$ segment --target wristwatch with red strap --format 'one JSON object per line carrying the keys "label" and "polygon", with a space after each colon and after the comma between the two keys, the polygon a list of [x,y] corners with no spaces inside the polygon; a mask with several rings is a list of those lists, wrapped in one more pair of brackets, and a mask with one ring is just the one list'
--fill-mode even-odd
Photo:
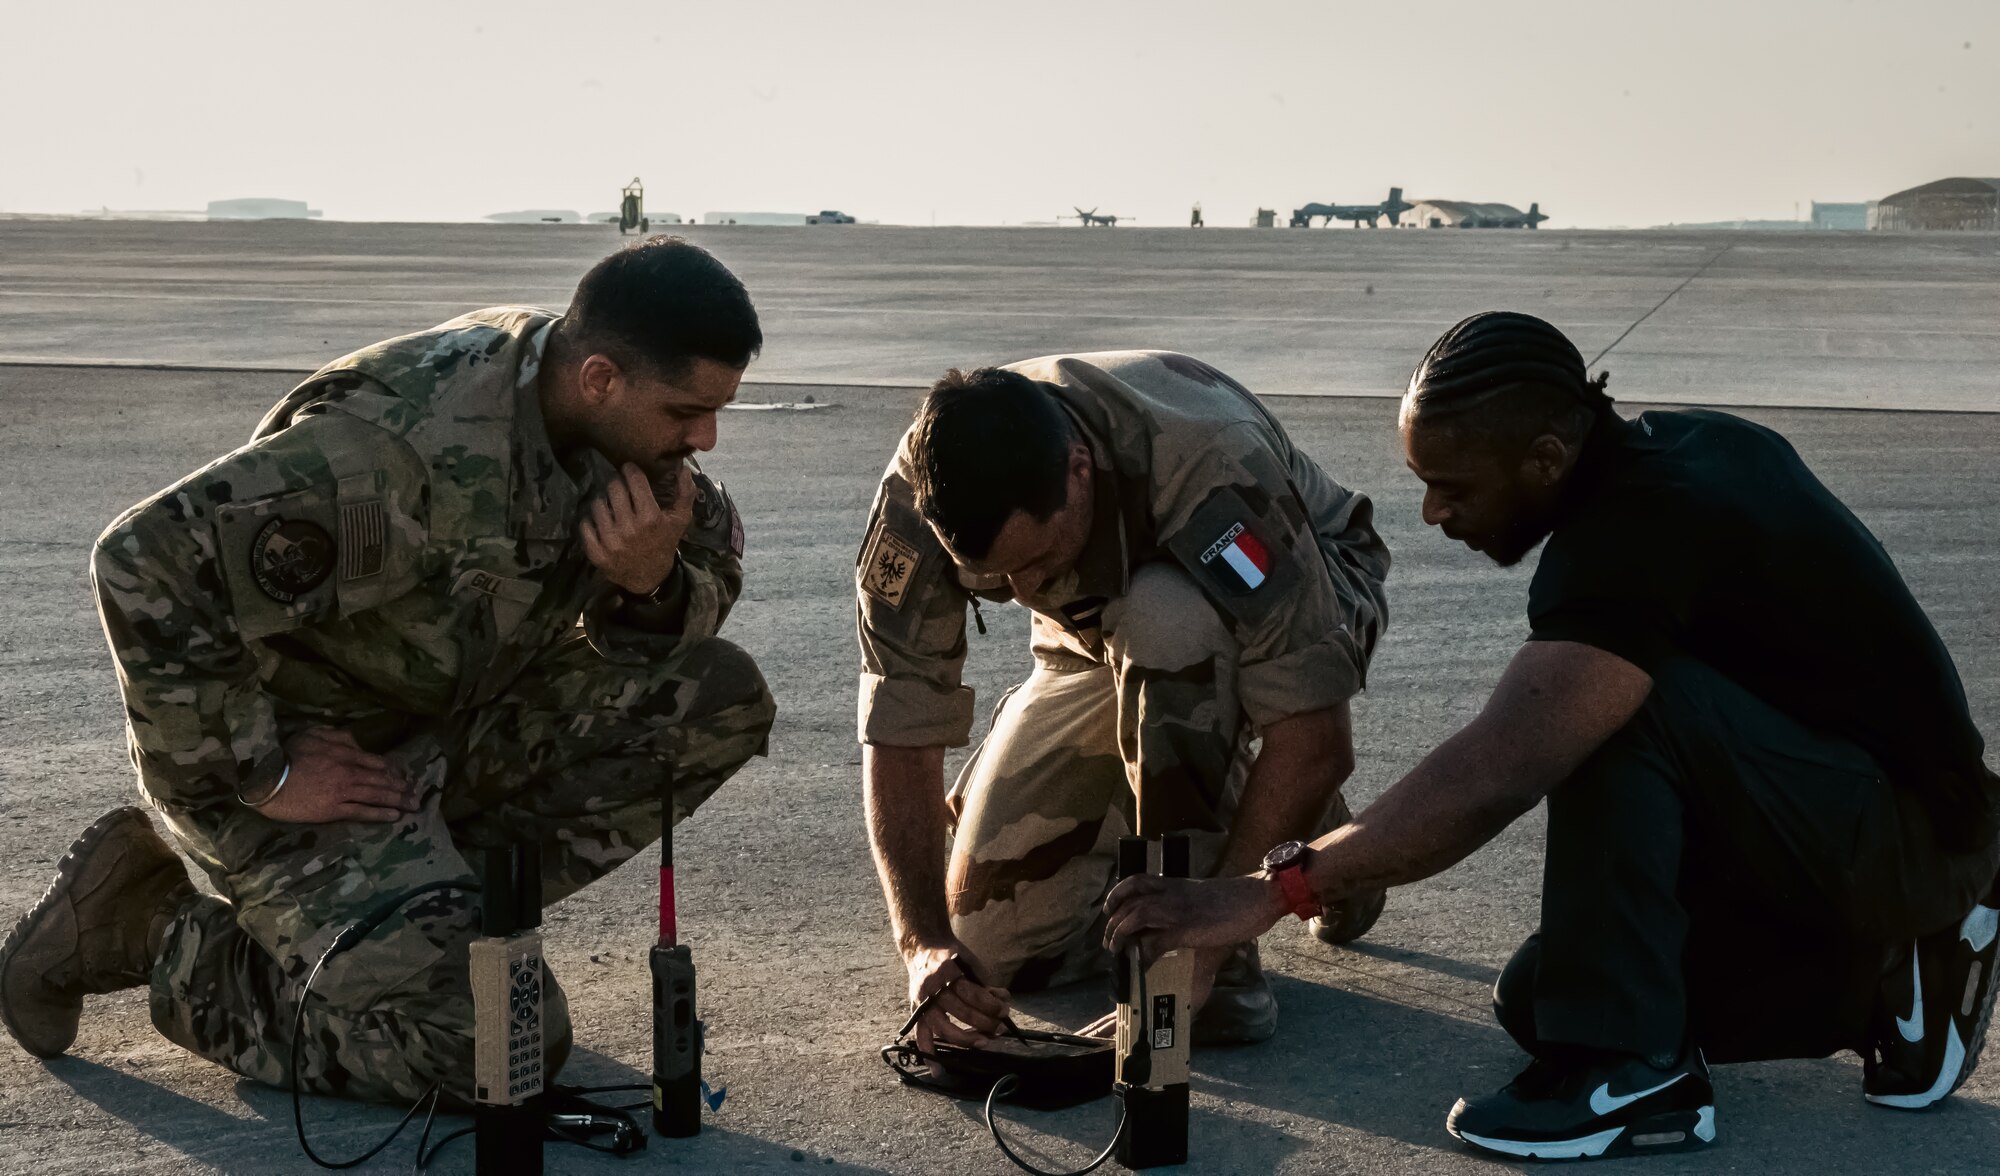
{"label": "wristwatch with red strap", "polygon": [[1305,876],[1305,871],[1313,855],[1313,850],[1301,841],[1292,840],[1273,847],[1263,859],[1262,870],[1277,881],[1289,910],[1303,921],[1323,914],[1322,906]]}

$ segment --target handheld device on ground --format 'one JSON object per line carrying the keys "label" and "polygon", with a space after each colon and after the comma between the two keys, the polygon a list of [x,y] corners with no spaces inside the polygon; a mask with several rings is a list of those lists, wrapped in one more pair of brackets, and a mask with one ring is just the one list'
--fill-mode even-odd
{"label": "handheld device on ground", "polygon": [[947,983],[918,1004],[890,1044],[882,1048],[879,1055],[906,1085],[983,1103],[985,1121],[998,1149],[1016,1166],[1034,1176],[1086,1176],[1110,1158],[1122,1131],[1123,1117],[1111,1141],[1086,1166],[1060,1173],[1047,1171],[1022,1158],[1003,1138],[995,1104],[1002,1099],[1035,1109],[1054,1110],[1090,1102],[1109,1093],[1114,1073],[1112,1043],[1101,1038],[1022,1029],[1009,1018],[1003,1020],[1001,1033],[985,1046],[964,1047],[937,1040],[927,1052],[918,1045],[914,1032],[921,1019],[950,987]]}
{"label": "handheld device on ground", "polygon": [[670,770],[662,801],[660,849],[659,939],[650,951],[653,1015],[653,1127],[663,1137],[689,1137],[699,1134],[703,1104],[701,1066],[703,1028],[696,1011],[696,975],[689,947],[678,942],[673,869],[673,778]]}
{"label": "handheld device on ground", "polygon": [[[1115,1034],[1108,1057],[1101,1039],[1021,1030],[1008,1019],[1003,1032],[983,1047],[959,1047],[936,1042],[928,1053],[917,1047],[912,1032],[949,984],[920,1002],[881,1056],[906,1084],[963,1098],[984,1098],[984,1120],[997,1146],[1011,1163],[1034,1176],[1085,1176],[1113,1158],[1132,1170],[1186,1163],[1188,1155],[1189,1087],[1194,958],[1190,950],[1171,951],[1148,963],[1135,945],[1114,962]],[[1084,1166],[1059,1173],[1040,1168],[1016,1152],[1003,1136],[994,1106],[1001,1098],[1048,1109],[1070,1106],[1102,1096],[1106,1077],[1121,1109],[1112,1141]],[[1155,834],[1142,790],[1139,807],[1138,836],[1121,837],[1116,865],[1119,879],[1147,873],[1184,879],[1191,871],[1191,845],[1187,833]],[[1109,1074],[1099,1065],[1109,1060]]]}
{"label": "handheld device on ground", "polygon": [[474,1075],[476,1168],[480,1176],[539,1176],[543,1171],[544,1112],[543,967],[539,846],[530,840],[485,852],[481,908],[482,937],[468,945],[475,1025]]}
{"label": "handheld device on ground", "polygon": [[[1193,952],[1171,951],[1147,964],[1134,946],[1116,964],[1116,1059],[1114,1091],[1124,1108],[1113,1157],[1126,1168],[1139,1169],[1185,1163],[1188,1155],[1189,1086]],[[1186,833],[1121,837],[1118,852],[1118,874],[1121,879],[1144,873],[1187,878],[1191,849]]]}

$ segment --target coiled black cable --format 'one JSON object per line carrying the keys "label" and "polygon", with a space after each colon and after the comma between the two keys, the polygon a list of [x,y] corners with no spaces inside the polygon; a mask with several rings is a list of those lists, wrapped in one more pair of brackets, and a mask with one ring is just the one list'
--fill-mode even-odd
{"label": "coiled black cable", "polygon": [[1110,1142],[1084,1167],[1061,1173],[1044,1170],[1021,1158],[1003,1138],[994,1115],[994,1105],[997,1099],[1010,1091],[1017,1085],[1018,1076],[1013,1074],[1002,1075],[989,1091],[984,1108],[985,1122],[996,1144],[1004,1155],[1018,1167],[1034,1176],[1082,1176],[1095,1170],[1111,1157],[1124,1133],[1127,1115],[1125,1104],[1121,1099],[1119,1117]]}
{"label": "coiled black cable", "polygon": [[[289,1064],[292,1081],[292,1130],[298,1133],[298,1148],[317,1166],[337,1172],[343,1168],[357,1168],[377,1156],[399,1136],[428,1099],[430,1110],[424,1117],[424,1138],[430,1138],[430,1121],[438,1112],[438,1098],[444,1094],[444,1082],[433,1082],[424,1094],[418,1094],[400,1121],[376,1145],[350,1160],[331,1160],[314,1151],[306,1138],[306,1111],[298,1093],[298,1055],[306,1034],[306,1000],[312,999],[312,985],[328,961],[357,944],[412,900],[447,889],[462,894],[478,894],[481,888],[469,882],[428,882],[412,891],[392,897],[339,931],[306,975],[306,985],[298,991],[298,1008],[292,1012],[292,1057]],[[418,1139],[418,1158],[422,1159],[423,1141]],[[437,1143],[442,1148],[449,1136]]]}
{"label": "coiled black cable", "polygon": [[[1018,1167],[1034,1176],[1082,1176],[1095,1170],[1113,1155],[1125,1131],[1129,1109],[1121,1097],[1119,1119],[1110,1141],[1086,1166],[1064,1173],[1051,1172],[1037,1167],[1020,1157],[1003,1138],[993,1113],[996,1099],[1013,1090],[1018,1083],[1018,1075],[1008,1074],[1001,1077],[988,1092],[984,1108],[985,1123],[1002,1154]],[[1142,1010],[1148,1007],[1144,961],[1136,949],[1129,949],[1125,965],[1136,988],[1136,998],[1131,1007]],[[1134,1043],[1138,1046],[1126,1060],[1127,1073],[1142,1083],[1150,1072],[1150,1041],[1141,1032]],[[1125,1083],[1114,1082],[1114,1091],[1121,1090]]]}
{"label": "coiled black cable", "polygon": [[[315,963],[300,992],[293,1021],[289,1069],[295,1130],[300,1148],[315,1165],[328,1170],[346,1170],[372,1160],[399,1136],[421,1109],[427,1109],[411,1171],[421,1175],[446,1145],[475,1131],[471,1126],[446,1134],[433,1145],[429,1140],[441,1099],[442,1081],[434,1081],[383,1139],[361,1155],[345,1160],[329,1160],[315,1152],[307,1138],[303,1120],[299,1067],[306,1005],[319,974],[331,959],[355,946],[405,905],[424,895],[448,891],[470,896],[482,892],[477,884],[443,881],[429,883],[382,902],[361,919],[340,931]],[[648,1102],[619,1107],[604,1107],[580,1097],[588,1094],[649,1090],[647,1083],[587,1088],[564,1087],[554,1090],[567,1107],[602,1113],[623,1121],[628,1130],[621,1129],[613,1145],[599,1144],[553,1123],[546,1128],[550,1137],[593,1150],[621,1156],[644,1147],[644,1134],[625,1112],[652,1104]]]}

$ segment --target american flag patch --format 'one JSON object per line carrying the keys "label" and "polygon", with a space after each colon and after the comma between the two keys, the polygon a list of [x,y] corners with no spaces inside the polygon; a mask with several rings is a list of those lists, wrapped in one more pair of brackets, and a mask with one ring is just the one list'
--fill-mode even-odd
{"label": "american flag patch", "polygon": [[341,505],[339,542],[340,576],[341,581],[351,581],[379,574],[383,569],[386,538],[386,511],[380,499]]}

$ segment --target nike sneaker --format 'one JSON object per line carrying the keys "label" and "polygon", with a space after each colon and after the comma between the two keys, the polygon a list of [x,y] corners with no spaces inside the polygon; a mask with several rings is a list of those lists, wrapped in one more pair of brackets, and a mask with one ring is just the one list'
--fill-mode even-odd
{"label": "nike sneaker", "polygon": [[1691,1049],[1672,1065],[1661,1069],[1633,1055],[1605,1055],[1596,1062],[1563,1063],[1537,1058],[1513,1082],[1492,1096],[1470,1101],[1460,1099],[1448,1115],[1446,1128],[1456,1139],[1485,1151],[1512,1158],[1563,1160],[1686,1150],[1712,1143],[1716,1136],[1714,1097],[1707,1066],[1699,1051]]}
{"label": "nike sneaker", "polygon": [[1994,968],[2000,947],[2000,886],[1957,925],[1913,941],[1886,973],[1878,1003],[1873,1048],[1864,1061],[1864,1095],[1869,1103],[1897,1109],[1920,1110],[1935,1104],[1957,1089],[1978,1063],[1995,1004]]}

